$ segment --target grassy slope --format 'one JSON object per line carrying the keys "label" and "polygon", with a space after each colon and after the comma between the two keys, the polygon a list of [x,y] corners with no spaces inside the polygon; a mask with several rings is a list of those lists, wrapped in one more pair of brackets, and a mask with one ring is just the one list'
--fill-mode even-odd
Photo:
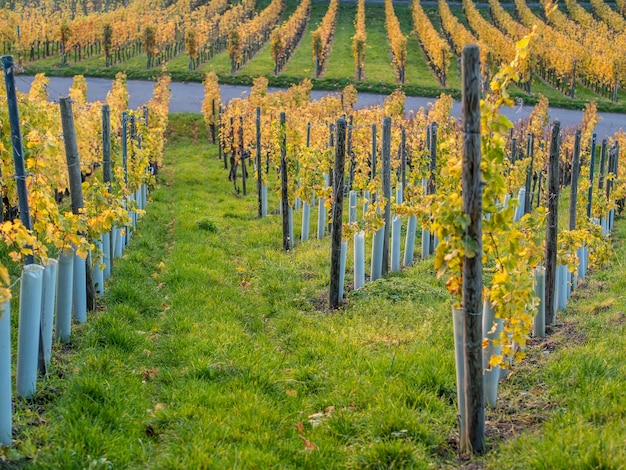
{"label": "grassy slope", "polygon": [[354,63],[354,58],[352,50],[352,38],[355,34],[354,21],[356,13],[356,4],[340,4],[336,29],[331,51],[325,69],[324,78],[340,80],[347,78],[355,78],[356,73]]}
{"label": "grassy slope", "polygon": [[[313,2],[310,26],[289,63],[278,77],[273,77],[273,65],[269,48],[267,44],[248,65],[234,75],[230,75],[230,60],[226,51],[217,55],[210,61],[191,73],[187,69],[188,61],[184,53],[168,63],[167,67],[174,80],[185,81],[202,81],[206,71],[211,70],[218,72],[223,83],[251,84],[253,77],[264,73],[270,80],[271,86],[287,86],[301,81],[303,77],[313,78],[310,31],[316,27],[327,8],[327,2]],[[388,94],[397,87],[396,78],[391,66],[391,59],[384,26],[384,9],[382,4],[369,4],[367,8],[368,48],[366,52],[365,81],[356,84],[360,90]],[[58,67],[58,57],[25,64],[29,73],[46,72],[50,74],[69,76],[80,74],[93,76],[114,77],[118,71],[126,71],[128,78],[153,79],[159,73],[160,67],[145,70],[145,54],[108,69],[103,67],[103,59],[99,57],[72,64],[73,54],[69,54],[70,66]],[[354,75],[350,36],[353,26],[355,4],[342,4],[337,29],[337,35],[326,72],[320,80],[313,80],[314,87],[322,89],[340,89],[353,80]],[[576,86],[576,100],[569,99],[550,86],[535,79],[532,97],[513,87],[512,94],[523,98],[526,103],[533,104],[536,100],[536,94],[540,93],[548,97],[553,105],[567,108],[582,109],[590,99],[597,99],[599,111],[625,112],[626,91],[620,90],[618,104],[613,103],[580,85]],[[410,95],[437,96],[441,93],[435,78],[427,65],[414,37],[410,37],[405,92]],[[449,75],[449,90],[455,97],[460,98],[460,80],[457,63],[452,59]],[[411,29],[410,10],[407,5],[396,5],[395,9],[406,35]],[[453,12],[465,23],[461,6],[452,6]],[[297,0],[287,0],[287,10],[291,11],[298,5]],[[436,17],[436,6],[424,7],[431,17]],[[257,9],[262,9],[268,2],[258,2]],[[483,9],[482,14],[489,17],[488,11]]]}
{"label": "grassy slope", "polygon": [[395,83],[396,79],[395,72],[391,64],[392,58],[386,32],[384,6],[381,4],[366,4],[365,12],[366,18],[367,49],[365,55],[365,68],[364,75],[366,80],[372,82],[388,82]]}
{"label": "grassy slope", "polygon": [[[207,146],[200,116],[178,115],[173,118],[161,188],[157,189],[123,259],[117,262],[104,298],[105,309],[90,316],[88,324],[75,329],[71,348],[55,348],[51,378],[42,383],[34,403],[17,402],[15,449],[1,455],[34,468],[106,468],[107,460],[117,468],[409,468],[458,466],[452,438],[456,435],[456,394],[448,293],[432,274],[432,262],[425,262],[349,295],[344,311],[331,314],[320,310],[328,285],[328,239],[300,244],[290,253],[282,251],[279,216],[256,220],[256,197],[235,195],[213,147]],[[479,460],[491,468],[570,468],[577,464],[617,469],[626,456],[624,447],[626,396],[623,390],[626,300],[620,260],[626,255],[625,226],[620,220],[618,250],[613,266],[587,280],[549,338],[531,350],[530,358],[502,386],[499,408],[487,414],[490,451]],[[303,438],[315,444],[318,450],[307,450]],[[273,193],[269,207],[278,206]]]}
{"label": "grassy slope", "polygon": [[310,17],[306,30],[301,39],[299,44],[281,73],[281,76],[292,77],[303,77],[313,78],[314,74],[312,54],[312,33],[319,25],[328,8],[327,4],[323,2],[312,2]]}

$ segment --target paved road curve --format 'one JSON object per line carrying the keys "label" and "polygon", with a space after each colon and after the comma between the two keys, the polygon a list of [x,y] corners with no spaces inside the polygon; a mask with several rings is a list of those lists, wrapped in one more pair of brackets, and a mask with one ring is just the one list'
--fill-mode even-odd
{"label": "paved road curve", "polygon": [[[171,113],[186,112],[200,113],[203,96],[203,86],[199,83],[185,83],[173,82],[171,86],[172,96],[170,107]],[[133,109],[148,101],[152,95],[154,82],[137,80],[128,80],[127,85],[130,97],[129,106]],[[599,139],[613,134],[620,129],[626,130],[626,115],[615,113],[599,113],[601,120],[596,129]],[[87,78],[88,90],[88,101],[104,100],[111,88],[112,80],[99,78]],[[575,126],[580,125],[582,118],[582,111],[550,108],[550,120],[559,119],[562,127]],[[67,96],[68,90],[72,83],[72,78],[66,77],[50,77],[49,92],[50,99],[57,100],[62,96]],[[246,96],[251,88],[247,86],[221,85],[222,99],[227,102],[236,97]],[[385,96],[369,93],[358,93],[357,108],[378,104],[382,104]],[[519,106],[511,109],[507,108],[502,111],[515,122],[528,116],[532,110],[532,106]],[[408,97],[406,103],[407,111],[414,111],[433,102],[434,98]],[[17,85],[20,90],[26,92],[30,89],[33,77],[29,76],[16,76]],[[317,99],[331,92],[314,90],[311,94],[313,99]],[[461,113],[460,103],[456,102],[453,109],[454,115],[460,117]],[[270,88],[270,92],[278,90]]]}

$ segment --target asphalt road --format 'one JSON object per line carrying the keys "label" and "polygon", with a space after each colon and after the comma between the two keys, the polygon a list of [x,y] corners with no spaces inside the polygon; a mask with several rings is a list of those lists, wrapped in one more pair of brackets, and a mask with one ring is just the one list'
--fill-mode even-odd
{"label": "asphalt road", "polygon": [[[187,112],[200,113],[203,96],[203,85],[199,83],[187,83],[171,82],[172,97],[169,110],[172,113]],[[152,96],[154,82],[137,80],[129,80],[127,84],[129,95],[129,106],[134,109],[147,102]],[[615,113],[599,113],[601,119],[596,129],[599,139],[609,136],[621,129],[626,130],[626,115]],[[111,89],[112,79],[88,78],[88,101],[104,100]],[[570,126],[579,126],[583,115],[582,111],[569,110],[554,108],[550,108],[549,112],[551,120],[559,119],[563,128]],[[72,78],[66,77],[50,77],[50,82],[48,88],[50,99],[55,100],[68,94],[68,90],[72,83]],[[227,103],[233,98],[246,96],[251,88],[247,86],[221,85],[222,100]],[[514,122],[527,117],[532,110],[532,106],[519,105],[513,108],[504,108],[503,112]],[[359,93],[356,107],[360,108],[383,103],[385,96],[367,93]],[[417,110],[421,107],[427,108],[429,103],[433,102],[434,98],[407,97],[406,108],[408,112]],[[27,92],[34,77],[20,75],[15,77],[17,86],[20,91]],[[313,99],[317,99],[331,92],[313,90],[311,94]],[[460,118],[461,112],[460,102],[455,102],[452,113]],[[269,92],[278,90],[270,88]]]}

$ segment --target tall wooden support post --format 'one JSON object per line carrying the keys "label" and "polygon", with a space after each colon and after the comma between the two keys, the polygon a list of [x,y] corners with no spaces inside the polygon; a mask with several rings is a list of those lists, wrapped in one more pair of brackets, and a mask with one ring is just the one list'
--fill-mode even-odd
{"label": "tall wooden support post", "polygon": [[226,152],[224,148],[224,127],[222,121],[222,109],[220,105],[218,108],[218,130],[219,128],[218,137],[218,158],[223,160],[224,169],[228,169],[228,164]]}
{"label": "tall wooden support post", "polygon": [[333,204],[331,242],[331,262],[330,285],[330,294],[329,305],[332,310],[338,308],[340,302],[341,258],[342,232],[343,203],[344,183],[345,150],[346,136],[346,121],[343,117],[337,121],[336,130],[336,139],[333,186]]}
{"label": "tall wooden support post", "polygon": [[371,171],[370,173],[371,179],[374,179],[376,175],[377,159],[377,128],[376,124],[372,124],[372,140],[371,163]]}
{"label": "tall wooden support post", "polygon": [[353,118],[352,114],[349,118],[347,132],[347,145],[346,143],[347,150],[347,154],[350,159],[349,176],[349,188],[350,192],[353,188],[354,178],[356,163],[355,156],[352,150],[352,144],[353,122]]}
{"label": "tall wooden support post", "polygon": [[242,183],[243,195],[246,196],[247,194],[246,180],[247,174],[245,161],[244,154],[244,129],[243,116],[239,116],[238,142],[238,151],[240,159],[240,163],[242,167]]}
{"label": "tall wooden support post", "polygon": [[575,133],[575,137],[573,153],[572,170],[570,194],[569,213],[569,230],[576,230],[576,213],[577,205],[578,183],[580,168],[580,155],[581,131],[579,128]]}
{"label": "tall wooden support post", "polygon": [[[334,150],[335,144],[335,124],[331,123],[329,127],[329,143],[328,147]],[[329,187],[332,188],[334,187],[334,176],[333,165],[331,164],[328,169],[329,181]],[[332,207],[331,205],[328,224],[327,228],[329,233],[332,233],[332,225],[333,221],[332,214]]]}
{"label": "tall wooden support post", "polygon": [[525,185],[526,189],[525,198],[524,213],[527,214],[532,211],[531,194],[532,189],[531,187],[533,171],[534,161],[534,135],[529,133],[527,136],[527,143],[526,158],[530,158],[530,160],[526,175],[526,180]]}
{"label": "tall wooden support post", "polygon": [[102,107],[102,140],[103,162],[103,183],[108,186],[111,182],[112,178],[111,149],[111,139],[110,135],[111,131],[110,116],[110,108],[108,104],[104,104]]}
{"label": "tall wooden support post", "polygon": [[382,153],[382,184],[383,196],[386,201],[384,216],[385,225],[384,230],[382,267],[382,275],[387,275],[389,268],[389,251],[390,245],[389,240],[391,225],[391,166],[390,162],[391,152],[391,118],[387,117],[383,120]]}
{"label": "tall wooden support post", "polygon": [[261,218],[263,217],[262,184],[262,173],[261,150],[261,108],[257,106],[256,113],[256,161],[257,183],[258,212],[258,217]]}
{"label": "tall wooden support post", "polygon": [[287,158],[286,153],[286,116],[285,112],[280,112],[280,127],[281,131],[280,140],[281,164],[281,203],[282,215],[283,247],[286,251],[290,249],[289,230],[289,215],[288,192]]}
{"label": "tall wooden support post", "polygon": [[465,398],[466,436],[461,436],[461,450],[466,452],[470,450],[476,453],[482,453],[485,448],[485,423],[483,381],[482,334],[482,291],[483,287],[482,274],[482,195],[480,166],[481,156],[480,82],[480,59],[478,45],[468,45],[463,50],[463,88],[462,92],[463,138],[463,160],[462,177],[463,209],[469,221],[466,236],[474,251],[474,255],[463,259],[463,305],[465,323],[463,341],[465,348]]}
{"label": "tall wooden support post", "polygon": [[122,161],[124,173],[124,177],[125,187],[128,187],[128,114],[125,110],[122,114],[122,140],[121,144],[122,154]]}
{"label": "tall wooden support post", "polygon": [[[427,194],[431,195],[435,195],[437,190],[436,186],[437,164],[437,142],[438,124],[434,121],[430,127],[429,139],[430,146],[429,148],[430,154],[429,177],[427,185]],[[435,253],[436,249],[436,241],[434,233],[430,233],[430,237],[429,250],[431,255]]]}
{"label": "tall wooden support post", "polygon": [[404,127],[402,127],[401,132],[401,145],[400,149],[401,167],[401,178],[402,190],[406,192],[406,163],[407,165],[406,158],[406,131]]}
{"label": "tall wooden support post", "polygon": [[601,143],[600,162],[599,169],[598,184],[598,188],[601,194],[604,185],[605,175],[605,171],[607,156],[608,141],[605,137]]}
{"label": "tall wooden support post", "polygon": [[547,195],[547,206],[548,212],[546,226],[546,250],[545,254],[546,272],[545,297],[545,316],[546,324],[553,324],[555,317],[555,306],[556,270],[558,223],[559,176],[559,141],[560,123],[558,120],[553,123],[549,153]]}
{"label": "tall wooden support post", "polygon": [[[2,61],[5,77],[5,81],[7,97],[12,146],[15,171],[15,175],[20,215],[20,221],[28,231],[31,229],[31,219],[28,201],[28,193],[26,181],[26,174],[18,105],[14,74],[14,64],[12,56],[3,56]],[[26,265],[34,263],[34,256],[30,254],[25,256],[24,261]]]}
{"label": "tall wooden support post", "polygon": [[595,166],[595,159],[596,149],[597,135],[594,133],[592,136],[591,149],[590,166],[589,181],[590,183],[588,191],[587,218],[590,218],[592,213],[593,187],[594,174]]}
{"label": "tall wooden support post", "polygon": [[[69,97],[59,99],[62,126],[69,177],[71,208],[73,214],[78,215],[84,206],[82,188],[82,181],[75,126],[71,101]],[[95,288],[92,275],[91,264],[87,257],[86,276],[86,290],[87,310],[95,310]],[[127,179],[127,172],[125,176]]]}

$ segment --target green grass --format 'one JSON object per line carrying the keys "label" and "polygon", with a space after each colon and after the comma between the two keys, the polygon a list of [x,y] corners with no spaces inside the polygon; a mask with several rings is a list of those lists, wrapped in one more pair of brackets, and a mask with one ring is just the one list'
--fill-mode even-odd
{"label": "green grass", "polygon": [[324,78],[339,80],[347,78],[356,78],[356,74],[352,49],[352,38],[355,34],[354,21],[356,13],[356,4],[340,4],[336,29],[332,47],[326,66],[326,70],[324,74]]}
{"label": "green grass", "polygon": [[365,54],[365,68],[364,75],[366,80],[372,82],[377,82],[396,83],[396,77],[395,72],[391,64],[392,56],[386,33],[384,6],[381,4],[366,4],[365,12],[366,20],[367,48]]}
{"label": "green grass", "polygon": [[[260,51],[240,69],[239,73],[255,77],[261,75],[269,75],[274,73],[274,64],[271,51],[271,40],[266,42]],[[280,24],[288,20],[288,19],[294,12],[298,6],[298,3],[288,2],[282,12]]]}
{"label": "green grass", "polygon": [[[290,253],[281,250],[281,226],[278,214],[257,220],[255,195],[236,195],[214,147],[206,144],[206,132],[200,115],[172,115],[164,166],[159,174],[161,185],[151,193],[149,206],[122,259],[116,262],[103,299],[104,310],[90,315],[87,324],[74,328],[71,347],[55,347],[50,376],[40,382],[34,402],[16,401],[15,448],[0,451],[0,461],[22,468],[204,468],[458,468],[454,440],[457,433],[455,381],[449,295],[427,261],[349,293],[343,309],[333,313],[325,309],[329,272],[329,239],[298,243]],[[544,343],[533,340],[530,356],[501,387],[500,405],[488,414],[488,453],[472,461],[490,468],[620,468],[626,457],[623,440],[626,435],[626,396],[623,392],[626,302],[622,264],[625,254],[626,223],[619,219],[614,264],[587,279]],[[270,210],[278,206],[276,194],[270,193]],[[317,447],[307,450],[303,438]]]}
{"label": "green grass", "polygon": [[[273,63],[268,42],[239,72],[231,74],[230,59],[226,51],[217,55],[194,71],[188,71],[188,60],[185,54],[181,54],[165,64],[173,80],[201,82],[209,69],[218,73],[221,83],[250,85],[257,75],[267,75],[270,86],[286,87],[299,82],[304,78],[311,78],[315,89],[338,90],[352,82],[360,91],[389,94],[399,86],[391,64],[391,54],[384,25],[384,6],[380,4],[368,4],[366,10],[368,37],[365,64],[364,80],[356,83],[351,46],[351,38],[354,28],[353,24],[356,5],[352,3],[341,4],[335,35],[329,59],[321,78],[314,79],[311,49],[311,31],[317,27],[327,9],[327,2],[313,2],[309,24],[299,45],[283,71],[277,76],[273,76]],[[113,77],[120,71],[125,71],[129,79],[154,79],[160,72],[161,66],[146,70],[146,55],[142,54],[110,68],[105,68],[102,56],[73,63],[73,54],[68,54],[68,66],[59,67],[59,56],[24,64],[29,74],[45,72],[51,75],[72,76],[78,74],[99,77]],[[457,61],[451,59],[447,89],[440,88],[434,75],[426,62],[417,40],[413,35],[409,35],[406,81],[402,88],[407,95],[437,97],[444,91],[460,99],[460,77]],[[576,99],[571,99],[549,86],[535,81],[534,88],[549,98],[552,106],[573,109],[582,109],[592,99],[597,100],[599,111],[626,112],[626,90],[619,90],[617,104],[580,85],[576,86]],[[398,4],[395,9],[405,34],[409,34],[412,29],[411,11],[408,5]],[[513,89],[512,94],[531,105],[536,102],[535,89],[530,96],[517,89]],[[436,28],[440,28],[436,6],[426,5],[425,9]],[[286,0],[284,19],[298,6],[298,0]],[[460,5],[450,7],[463,25],[467,23]],[[257,11],[267,6],[268,1],[257,3]],[[483,8],[480,13],[489,18],[489,12]]]}
{"label": "green grass", "polygon": [[299,44],[286,65],[280,75],[284,77],[303,77],[314,78],[314,72],[312,54],[312,33],[319,25],[328,8],[327,4],[323,2],[312,2],[311,11],[307,27]]}
{"label": "green grass", "polygon": [[406,73],[407,83],[415,85],[424,88],[439,86],[439,82],[433,72],[419,43],[417,36],[414,30],[412,14],[410,8],[395,6],[395,11],[401,26],[402,32],[408,37],[407,46],[407,56]]}

